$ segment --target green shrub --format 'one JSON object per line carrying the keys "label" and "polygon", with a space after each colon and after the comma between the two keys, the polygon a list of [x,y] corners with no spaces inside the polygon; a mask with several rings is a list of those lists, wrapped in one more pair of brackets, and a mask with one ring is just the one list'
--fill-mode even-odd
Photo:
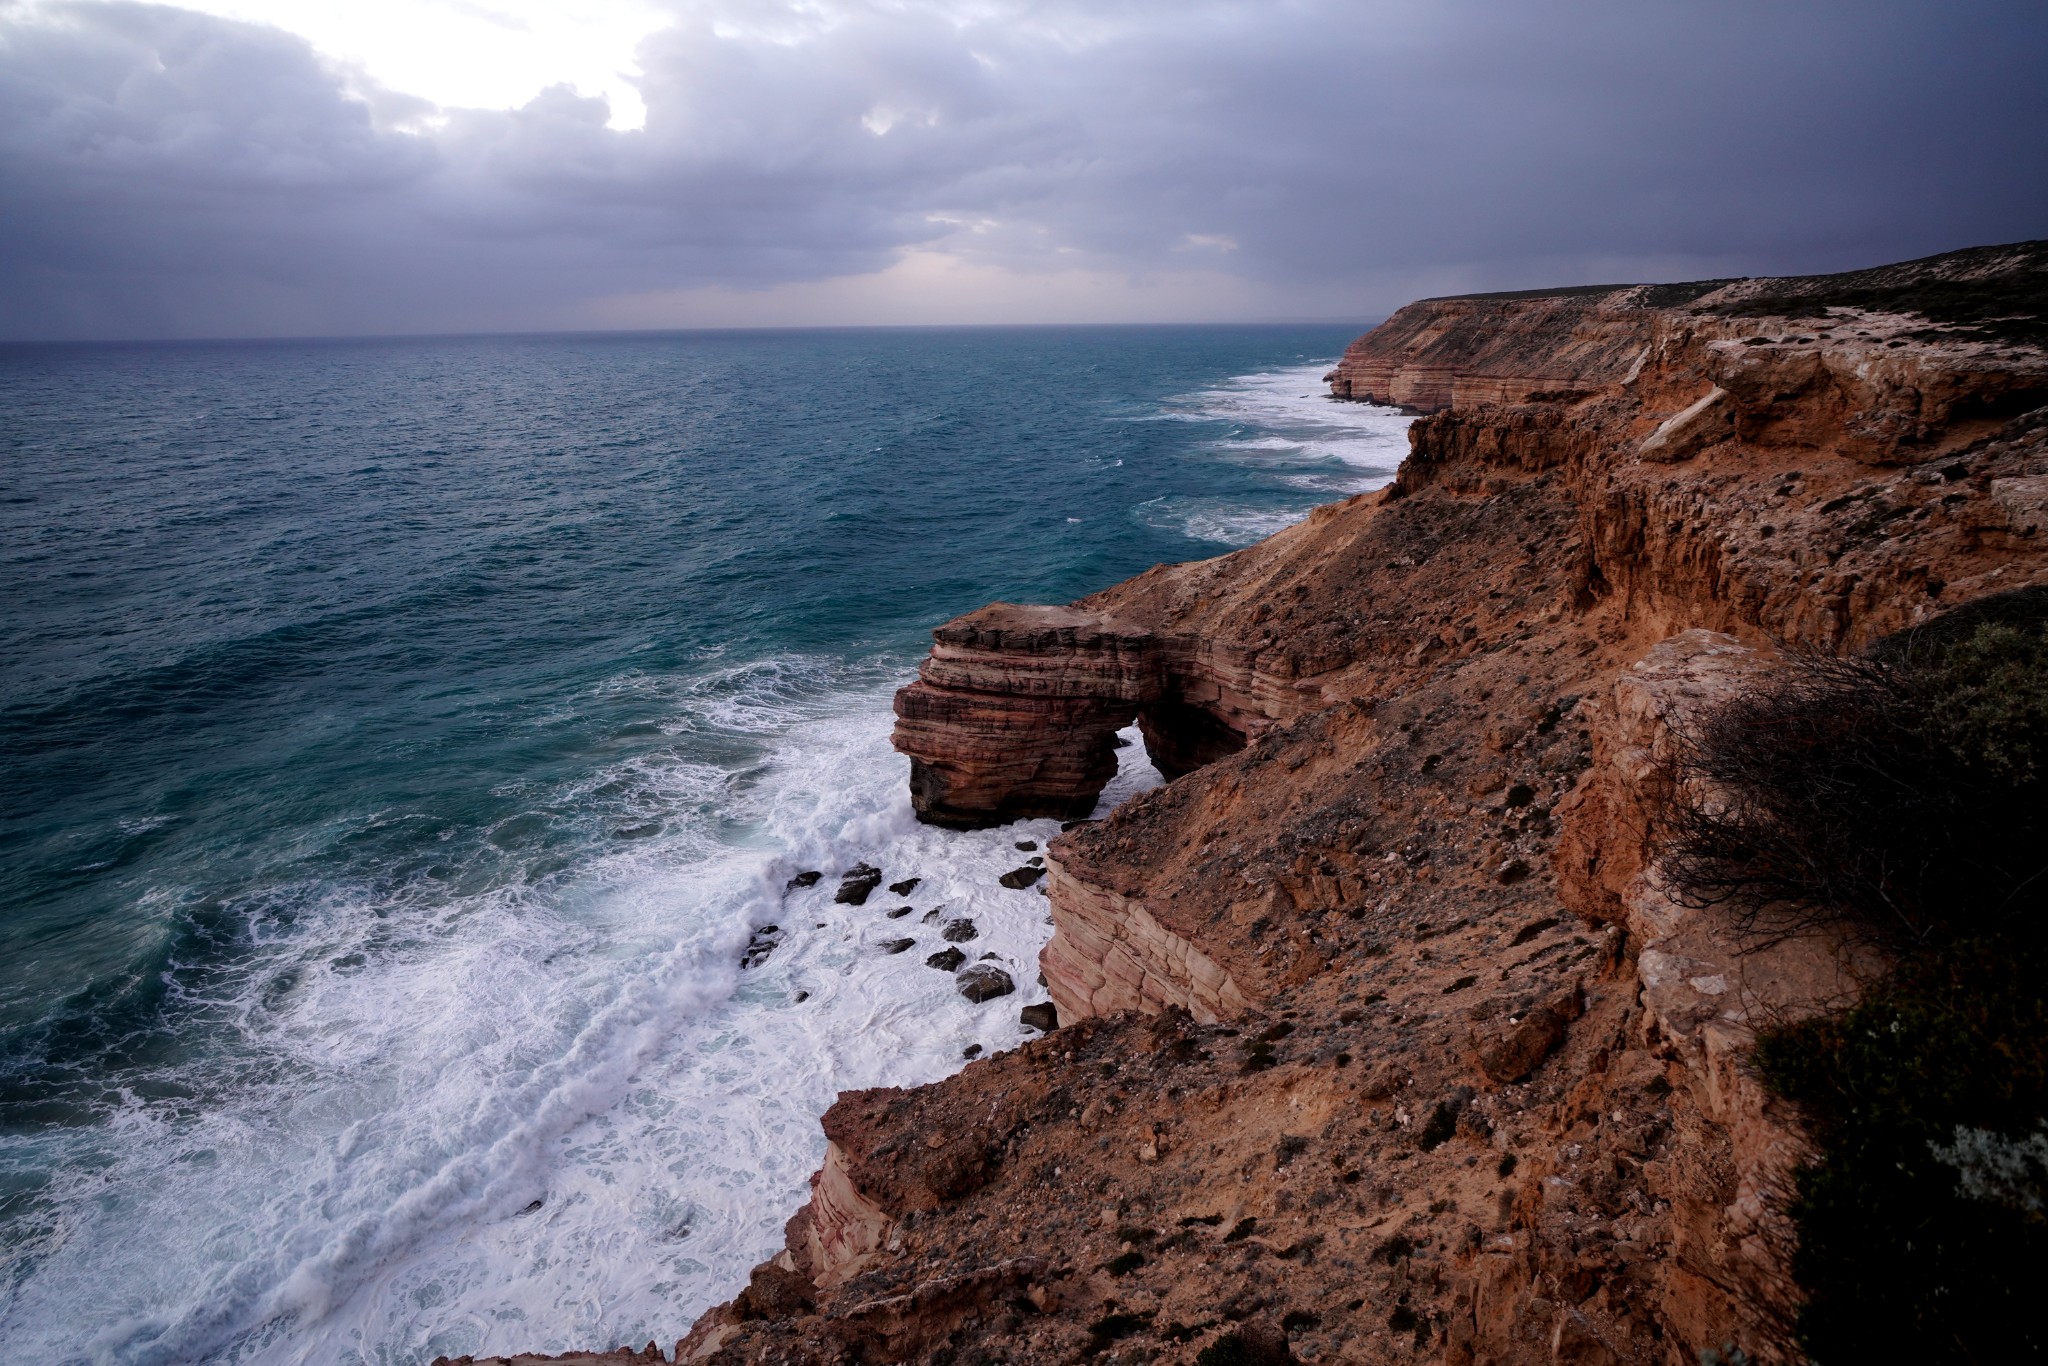
{"label": "green shrub", "polygon": [[1754,1056],[1767,1081],[1803,1107],[1822,1159],[1801,1172],[1793,1213],[1801,1231],[1794,1273],[1811,1296],[1800,1321],[1801,1340],[1817,1360],[2020,1361],[2048,1353],[2048,1333],[2037,1303],[2048,1256],[2048,1221],[2027,1206],[2025,1188],[2002,1191],[1996,1182],[1972,1181],[1966,1150],[1975,1135],[1998,1136],[2017,1147],[2038,1134],[2048,1106],[2048,951],[2036,943],[1986,940],[1913,956],[1849,1012],[1766,1033]]}

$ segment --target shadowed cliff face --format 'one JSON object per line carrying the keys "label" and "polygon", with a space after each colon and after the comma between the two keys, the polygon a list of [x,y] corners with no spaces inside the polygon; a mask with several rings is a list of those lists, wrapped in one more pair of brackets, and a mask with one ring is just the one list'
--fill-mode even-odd
{"label": "shadowed cliff face", "polygon": [[[693,1362],[1193,1359],[1230,1336],[1276,1360],[1686,1364],[1732,1343],[1762,1362],[1795,1360],[1788,1182],[1808,1150],[1797,1123],[1743,1065],[1756,1027],[1852,998],[1883,962],[1822,932],[1762,945],[1720,913],[1672,898],[1652,839],[1672,738],[1760,673],[1784,646],[1856,647],[1969,602],[2048,580],[2048,351],[2010,337],[1866,305],[1871,290],[1944,285],[1923,262],[1840,306],[1785,280],[1412,305],[1352,348],[1332,385],[1427,407],[1398,480],[1236,554],[1151,572],[1063,608],[991,607],[948,624],[897,709],[921,815],[956,824],[1085,811],[1112,766],[1109,735],[1135,716],[1174,781],[1056,839],[1047,852],[1053,937],[1041,960],[1063,1027],[932,1087],[845,1096],[825,1120],[833,1150],[784,1253],[680,1346]],[[1950,272],[1975,289],[2036,258],[1964,253]]]}

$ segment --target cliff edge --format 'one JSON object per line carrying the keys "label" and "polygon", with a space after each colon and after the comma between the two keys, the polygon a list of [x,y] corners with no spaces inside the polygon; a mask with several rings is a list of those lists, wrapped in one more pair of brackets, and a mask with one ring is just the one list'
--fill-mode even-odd
{"label": "cliff edge", "polygon": [[1353,345],[1330,378],[1334,394],[1421,411],[1399,479],[1233,555],[1158,569],[1064,607],[991,606],[947,624],[896,708],[919,814],[955,826],[1085,814],[1114,767],[1114,730],[1135,720],[1169,784],[1057,839],[1047,853],[1053,936],[1041,959],[1061,1027],[931,1087],[848,1094],[825,1117],[830,1152],[783,1251],[677,1347],[684,1361],[1350,1361],[1690,1363],[1734,1345],[1759,1362],[1794,1361],[1796,1233],[1785,1204],[1808,1139],[1745,1063],[1757,1028],[1856,998],[1883,958],[1820,928],[1762,943],[1727,913],[1673,896],[1653,838],[1674,738],[1793,649],[1853,649],[1979,600],[2048,583],[2048,363],[2040,316],[2048,243],[1970,251],[1847,276],[1613,288],[1417,302]]}

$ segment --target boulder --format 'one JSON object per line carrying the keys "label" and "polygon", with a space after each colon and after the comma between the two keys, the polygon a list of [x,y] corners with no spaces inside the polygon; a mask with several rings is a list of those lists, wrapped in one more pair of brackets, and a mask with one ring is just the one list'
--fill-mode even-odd
{"label": "boulder", "polygon": [[756,1267],[747,1286],[732,1303],[738,1318],[775,1320],[798,1315],[814,1307],[815,1287],[808,1278],[771,1260]]}
{"label": "boulder", "polygon": [[1024,1026],[1037,1029],[1043,1032],[1050,1032],[1058,1027],[1057,1010],[1052,1002],[1045,1002],[1024,1006],[1020,1012],[1020,1023]]}
{"label": "boulder", "polygon": [[959,949],[950,947],[927,957],[926,962],[927,966],[950,972],[956,971],[965,960],[965,956]]}
{"label": "boulder", "polygon": [[978,963],[959,974],[956,985],[958,992],[972,1002],[980,1003],[1013,993],[1016,988],[1013,980],[1007,971],[990,964]]}
{"label": "boulder", "polygon": [[818,870],[806,870],[798,873],[787,882],[785,890],[790,891],[815,886],[822,878],[822,872]]}
{"label": "boulder", "polygon": [[962,943],[971,941],[978,937],[978,928],[971,919],[956,919],[945,923],[941,929],[942,937],[949,943]]}
{"label": "boulder", "polygon": [[912,877],[889,885],[889,889],[893,895],[906,896],[916,888],[923,880],[919,877]]}
{"label": "boulder", "polygon": [[1044,868],[1040,866],[1024,866],[1003,874],[999,879],[1000,884],[1007,888],[1020,890],[1030,886],[1044,875]]}
{"label": "boulder", "polygon": [[1518,1017],[1511,1016],[1503,1023],[1485,1022],[1473,1030],[1473,1043],[1479,1066],[1489,1079],[1499,1085],[1524,1079],[1564,1041],[1568,1024],[1583,1012],[1579,991],[1576,984],[1553,994],[1550,998]]}
{"label": "boulder", "polygon": [[916,941],[911,938],[903,938],[884,941],[881,946],[885,954],[893,955],[900,954],[915,946]]}
{"label": "boulder", "polygon": [[835,903],[858,905],[864,904],[868,897],[881,883],[882,875],[880,870],[862,862],[844,874],[841,884],[835,896]]}

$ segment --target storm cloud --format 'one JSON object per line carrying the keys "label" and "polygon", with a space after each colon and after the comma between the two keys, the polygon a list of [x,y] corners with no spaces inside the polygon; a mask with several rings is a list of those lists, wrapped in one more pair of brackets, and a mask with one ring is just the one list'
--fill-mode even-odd
{"label": "storm cloud", "polygon": [[2048,235],[2048,11],[2037,4],[1726,3],[1068,3],[678,2],[637,52],[645,127],[611,128],[607,104],[558,86],[514,110],[442,109],[327,58],[290,33],[171,7],[120,3],[0,4],[0,335],[11,339],[321,334],[736,323],[1374,317],[1418,294],[1560,283],[1842,269],[1967,245]]}

